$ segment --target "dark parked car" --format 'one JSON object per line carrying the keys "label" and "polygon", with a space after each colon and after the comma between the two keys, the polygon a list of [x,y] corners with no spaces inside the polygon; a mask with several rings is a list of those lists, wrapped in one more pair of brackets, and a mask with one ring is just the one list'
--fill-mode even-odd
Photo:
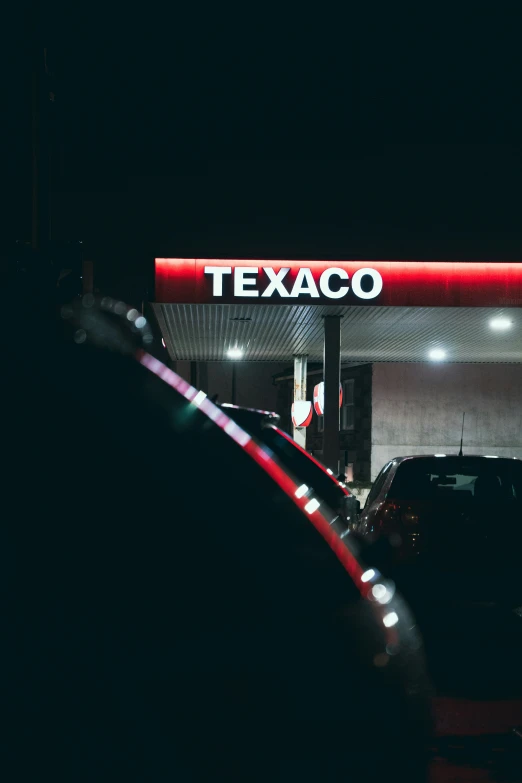
{"label": "dark parked car", "polygon": [[[4,469],[4,516],[1,532],[3,627],[1,692],[4,723],[2,763],[10,768],[4,779],[247,781],[382,779],[392,768],[401,780],[418,783],[426,778],[424,743],[429,725],[429,686],[425,673],[421,640],[409,611],[392,584],[362,562],[350,535],[341,540],[341,528],[328,506],[227,415],[155,357],[144,319],[131,309],[105,299],[100,312],[90,299],[64,310],[65,342],[55,340],[53,325],[33,321],[10,336],[2,358],[9,369],[8,409],[2,447],[11,459]],[[22,351],[32,335],[30,362]]]}
{"label": "dark parked car", "polygon": [[282,463],[298,478],[317,493],[344,522],[348,529],[353,529],[360,509],[359,501],[352,495],[344,483],[339,481],[330,470],[326,468],[279,427],[280,418],[278,413],[246,408],[223,403],[222,409],[235,421],[266,445]]}
{"label": "dark parked car", "polygon": [[522,543],[522,460],[481,456],[429,455],[397,458],[386,464],[374,483],[360,518],[359,533],[372,544],[370,559],[395,579],[413,606],[429,643],[428,647],[447,639],[450,668],[460,654],[463,670],[489,671],[495,659],[499,678],[503,675],[513,684],[522,652],[522,586],[520,578]]}

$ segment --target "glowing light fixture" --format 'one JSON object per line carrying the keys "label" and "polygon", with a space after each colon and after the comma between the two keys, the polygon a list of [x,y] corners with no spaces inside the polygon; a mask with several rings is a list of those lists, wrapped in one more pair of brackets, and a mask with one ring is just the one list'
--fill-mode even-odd
{"label": "glowing light fixture", "polygon": [[438,457],[446,457],[446,454],[436,454],[433,456]]}
{"label": "glowing light fixture", "polygon": [[490,326],[493,330],[500,331],[504,331],[508,329],[512,326],[512,322],[508,318],[504,317],[497,317],[490,320]]}
{"label": "glowing light fixture", "polygon": [[446,353],[444,350],[440,349],[433,349],[429,352],[429,356],[430,360],[435,361],[441,361],[445,359],[446,357]]}
{"label": "glowing light fixture", "polygon": [[227,352],[227,356],[232,359],[241,359],[243,355],[243,351],[239,348],[235,347],[236,348],[230,348]]}
{"label": "glowing light fixture", "polygon": [[362,574],[361,579],[362,582],[367,582],[374,578],[376,574],[375,570],[371,569],[368,569]]}

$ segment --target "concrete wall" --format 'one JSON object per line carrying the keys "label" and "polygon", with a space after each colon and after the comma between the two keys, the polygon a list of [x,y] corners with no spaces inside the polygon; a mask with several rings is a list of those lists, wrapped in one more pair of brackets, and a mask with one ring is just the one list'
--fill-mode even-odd
{"label": "concrete wall", "polygon": [[461,433],[462,413],[466,412],[464,436],[464,453],[487,454],[522,458],[522,365],[377,363],[373,367],[372,402],[372,456],[371,475],[373,480],[386,462],[393,457],[411,454],[434,453],[458,453]]}

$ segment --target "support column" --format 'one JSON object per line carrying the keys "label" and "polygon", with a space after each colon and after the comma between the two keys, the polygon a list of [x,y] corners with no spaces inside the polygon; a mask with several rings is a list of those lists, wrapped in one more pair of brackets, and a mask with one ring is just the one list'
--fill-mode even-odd
{"label": "support column", "polygon": [[323,362],[324,384],[324,420],[323,443],[323,463],[338,476],[339,470],[340,442],[340,411],[339,400],[341,345],[340,316],[325,316],[324,321],[324,357]]}
{"label": "support column", "polygon": [[[307,385],[307,355],[296,355],[294,358],[294,387],[293,402],[306,401]],[[293,427],[293,435],[294,439],[302,448],[306,448],[306,427]]]}

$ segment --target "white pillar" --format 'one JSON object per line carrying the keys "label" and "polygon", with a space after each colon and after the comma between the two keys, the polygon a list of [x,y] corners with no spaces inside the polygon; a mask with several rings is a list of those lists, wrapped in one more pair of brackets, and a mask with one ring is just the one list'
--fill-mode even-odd
{"label": "white pillar", "polygon": [[[307,385],[307,355],[296,355],[294,358],[294,387],[293,402],[306,401]],[[306,448],[306,427],[293,427],[293,435],[294,439],[302,448]]]}

